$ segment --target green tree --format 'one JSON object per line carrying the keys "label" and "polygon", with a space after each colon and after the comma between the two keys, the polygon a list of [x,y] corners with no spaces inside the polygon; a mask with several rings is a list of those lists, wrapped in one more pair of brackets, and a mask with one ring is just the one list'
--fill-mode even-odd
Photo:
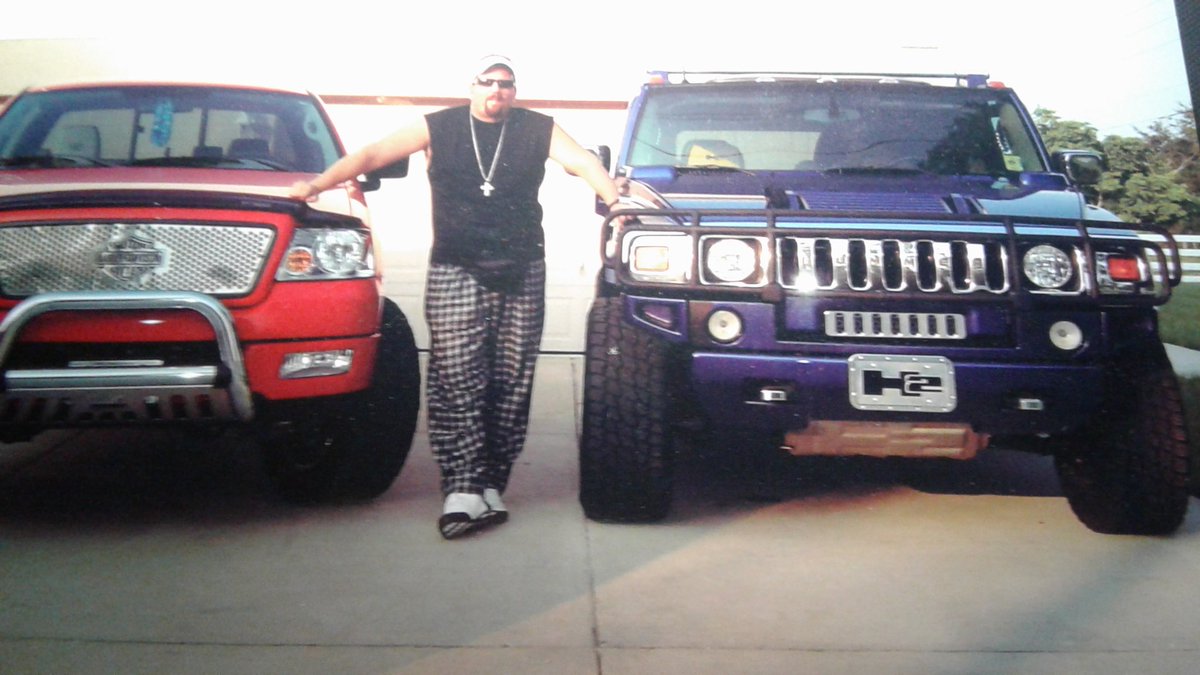
{"label": "green tree", "polygon": [[1087,123],[1062,119],[1052,110],[1039,108],[1034,111],[1035,123],[1049,151],[1069,149],[1097,150],[1105,154],[1108,168],[1099,184],[1087,192],[1089,200],[1127,220],[1157,225],[1178,233],[1200,231],[1200,165],[1194,120],[1189,109],[1182,109],[1176,114],[1153,123],[1148,131],[1139,131],[1138,137],[1108,136],[1100,143],[1095,127]]}
{"label": "green tree", "polygon": [[1190,225],[1190,218],[1196,210],[1196,197],[1172,175],[1161,173],[1135,174],[1124,184],[1124,193],[1116,210],[1117,214],[1126,219],[1139,222],[1155,224],[1177,232],[1186,231]]}
{"label": "green tree", "polygon": [[1117,175],[1120,181],[1125,181],[1135,175],[1155,173],[1161,170],[1161,163],[1157,160],[1151,147],[1143,138],[1136,138],[1112,135],[1105,138],[1102,145],[1102,151],[1105,155],[1108,171]]}
{"label": "green tree", "polygon": [[[1146,176],[1155,173],[1157,164],[1150,147],[1143,139],[1112,135],[1104,139],[1102,149],[1106,159],[1107,169],[1100,182],[1095,188],[1095,203],[1099,206],[1112,210],[1120,215],[1128,217],[1128,213],[1123,213],[1123,202],[1130,198],[1128,183],[1133,176]],[[1136,201],[1147,201],[1153,197],[1145,194],[1137,194]],[[1134,185],[1135,190],[1144,191],[1149,185],[1139,183]]]}
{"label": "green tree", "polygon": [[1194,115],[1189,107],[1181,107],[1175,114],[1152,123],[1148,131],[1140,132],[1152,152],[1162,163],[1161,170],[1179,176],[1180,180],[1195,194],[1200,194],[1200,147],[1197,142],[1197,135]]}
{"label": "green tree", "polygon": [[[1170,178],[1170,182],[1135,184],[1136,189],[1146,188],[1148,196],[1130,194],[1130,184],[1126,185],[1127,213],[1141,213],[1149,209],[1158,214],[1154,222],[1170,227],[1174,232],[1200,233],[1200,147],[1197,142],[1195,118],[1190,107],[1181,106],[1175,113],[1152,123],[1147,131],[1138,131],[1149,152],[1152,161],[1146,176]],[[1157,209],[1151,209],[1149,195],[1162,202]],[[1173,188],[1171,182],[1183,188],[1183,193]],[[1174,223],[1165,222],[1174,215],[1176,219]]]}
{"label": "green tree", "polygon": [[1062,119],[1052,110],[1039,107],[1033,113],[1035,124],[1047,147],[1051,153],[1061,150],[1089,150],[1102,151],[1103,147],[1098,137],[1095,127],[1087,123]]}

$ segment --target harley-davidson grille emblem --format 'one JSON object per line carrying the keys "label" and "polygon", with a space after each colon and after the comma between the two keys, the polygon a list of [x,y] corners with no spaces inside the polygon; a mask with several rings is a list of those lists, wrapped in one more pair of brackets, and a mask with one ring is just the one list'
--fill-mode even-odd
{"label": "harley-davidson grille emblem", "polygon": [[155,242],[149,233],[142,229],[117,233],[96,256],[96,269],[111,279],[127,284],[144,285],[152,275],[165,273],[169,266],[170,252],[168,248]]}

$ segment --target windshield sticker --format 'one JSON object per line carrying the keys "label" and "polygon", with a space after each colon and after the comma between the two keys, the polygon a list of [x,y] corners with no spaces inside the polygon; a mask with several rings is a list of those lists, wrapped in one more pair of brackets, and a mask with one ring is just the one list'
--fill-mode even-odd
{"label": "windshield sticker", "polygon": [[152,129],[151,140],[152,144],[157,147],[165,147],[169,142],[172,133],[173,115],[173,102],[169,99],[165,99],[156,105],[154,113],[155,117]]}

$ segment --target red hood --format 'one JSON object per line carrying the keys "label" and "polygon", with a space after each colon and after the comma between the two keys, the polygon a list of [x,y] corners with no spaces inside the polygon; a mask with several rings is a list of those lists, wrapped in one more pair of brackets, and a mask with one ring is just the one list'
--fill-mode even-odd
{"label": "red hood", "polygon": [[[105,167],[101,168],[0,170],[0,199],[13,196],[64,192],[127,191],[186,191],[221,192],[276,197],[286,197],[292,184],[312,175],[273,171],[170,168]],[[326,190],[312,206],[321,210],[365,219],[361,192],[356,188]]]}

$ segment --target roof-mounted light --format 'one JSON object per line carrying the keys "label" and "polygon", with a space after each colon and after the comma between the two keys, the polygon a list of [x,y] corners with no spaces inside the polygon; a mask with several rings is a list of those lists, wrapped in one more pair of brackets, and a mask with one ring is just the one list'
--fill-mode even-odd
{"label": "roof-mounted light", "polygon": [[648,71],[647,76],[647,84],[653,86],[664,85],[669,83],[668,71]]}

